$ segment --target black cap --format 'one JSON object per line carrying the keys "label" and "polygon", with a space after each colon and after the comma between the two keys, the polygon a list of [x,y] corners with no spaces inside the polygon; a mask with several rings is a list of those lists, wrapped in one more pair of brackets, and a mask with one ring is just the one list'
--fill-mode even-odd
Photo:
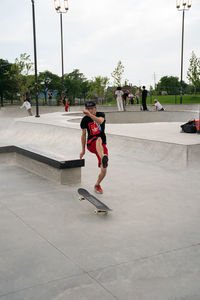
{"label": "black cap", "polygon": [[88,101],[86,102],[85,103],[85,107],[88,108],[96,107],[96,103],[93,101]]}

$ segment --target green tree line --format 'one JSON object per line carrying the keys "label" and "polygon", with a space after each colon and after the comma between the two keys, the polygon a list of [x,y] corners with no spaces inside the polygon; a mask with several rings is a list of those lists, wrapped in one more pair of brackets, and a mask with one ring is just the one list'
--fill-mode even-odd
{"label": "green tree line", "polygon": [[[33,64],[31,61],[30,56],[25,53],[21,54],[19,58],[16,58],[14,63],[10,63],[8,60],[0,59],[0,92],[1,106],[3,106],[4,99],[9,99],[13,104],[13,99],[19,98],[22,103],[24,100],[25,94],[27,90],[31,90],[30,91],[33,96],[35,92],[35,77],[32,73],[33,73]],[[103,99],[106,89],[108,85],[109,81],[108,77],[104,77],[100,76],[95,77],[91,80],[88,80],[77,68],[70,73],[64,74],[64,80],[65,96],[71,101],[72,105],[75,99],[75,98],[84,99],[84,100],[88,99],[95,98],[99,100]],[[56,95],[57,99],[61,99],[62,83],[62,78],[56,74],[53,73],[47,70],[43,72],[39,72],[38,77],[38,92],[43,95],[44,99],[43,104],[47,104],[48,94],[51,90]]]}
{"label": "green tree line", "polygon": [[[120,60],[111,75],[113,79],[113,84],[108,90],[109,78],[107,77],[99,76],[95,77],[91,80],[88,80],[77,68],[70,73],[64,74],[64,82],[65,94],[72,104],[74,104],[75,99],[96,99],[101,103],[106,96],[107,101],[114,101],[114,92],[117,86],[127,87],[127,79],[122,85],[122,75],[124,71],[124,66]],[[30,55],[24,53],[18,58],[16,58],[14,63],[10,63],[8,60],[0,59],[0,102],[2,107],[4,104],[4,99],[8,99],[13,104],[14,99],[20,99],[20,102],[23,102],[26,91],[30,90],[34,99],[35,87],[35,78],[33,74],[33,63],[31,62]],[[43,95],[43,104],[47,104],[48,94],[50,91],[54,93],[59,101],[61,99],[62,83],[62,77],[47,70],[38,74],[38,92]],[[182,82],[183,90],[184,94],[200,93],[200,60],[193,51],[187,73],[187,79],[189,80],[189,84]],[[174,94],[178,95],[180,92],[180,82],[178,77],[172,76],[163,76],[156,85],[154,90],[152,86],[150,89],[151,94]],[[142,88],[135,85],[130,85],[130,90],[133,94],[137,88]]]}

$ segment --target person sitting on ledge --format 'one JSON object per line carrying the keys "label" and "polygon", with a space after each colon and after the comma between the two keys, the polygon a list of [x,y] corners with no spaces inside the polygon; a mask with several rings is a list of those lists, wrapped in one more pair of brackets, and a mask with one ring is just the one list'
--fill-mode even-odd
{"label": "person sitting on ledge", "polygon": [[164,111],[164,108],[163,107],[157,99],[154,99],[154,104],[155,102],[154,106],[155,104],[155,110],[160,111]]}

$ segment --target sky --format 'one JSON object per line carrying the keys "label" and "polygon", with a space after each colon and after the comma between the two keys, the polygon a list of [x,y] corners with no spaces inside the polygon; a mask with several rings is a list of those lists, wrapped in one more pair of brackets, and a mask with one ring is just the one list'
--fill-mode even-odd
{"label": "sky", "polygon": [[[64,61],[64,72],[68,73],[78,69],[89,79],[99,76],[107,76],[110,80],[110,86],[113,82],[111,75],[120,60],[125,68],[123,76],[123,83],[126,79],[130,83],[137,86],[145,85],[149,88],[157,83],[162,76],[176,76],[180,77],[182,13],[176,9],[176,0],[137,0],[68,0],[69,10],[63,17]],[[0,58],[13,62],[22,53],[28,53],[34,62],[33,40],[32,5],[31,0],[0,0],[1,5],[0,16]],[[60,15],[55,11],[54,0],[35,0],[36,35],[37,47],[38,72],[48,70],[61,76]],[[200,58],[200,40],[199,36],[200,28],[200,0],[193,0],[191,9],[185,13],[184,53],[183,78],[188,83],[186,75],[192,51]]]}

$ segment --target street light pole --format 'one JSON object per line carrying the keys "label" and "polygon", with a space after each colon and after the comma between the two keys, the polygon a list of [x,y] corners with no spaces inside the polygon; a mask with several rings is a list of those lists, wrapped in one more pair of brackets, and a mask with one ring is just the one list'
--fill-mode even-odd
{"label": "street light pole", "polygon": [[182,0],[182,4],[180,3],[181,1],[179,0],[177,0],[176,3],[176,9],[177,7],[178,11],[182,11],[182,33],[181,50],[181,72],[180,89],[180,104],[182,104],[183,88],[183,58],[184,40],[184,27],[185,11],[190,9],[191,5],[191,0]]}
{"label": "street light pole", "polygon": [[63,45],[63,29],[62,14],[67,12],[69,8],[68,7],[68,0],[63,0],[62,2],[62,6],[60,0],[54,0],[55,9],[60,15],[60,20],[61,36],[61,56],[62,72],[62,96],[64,96],[64,62]]}
{"label": "street light pole", "polygon": [[38,98],[38,85],[37,68],[37,59],[36,42],[36,34],[35,17],[35,11],[34,0],[31,0],[32,4],[32,8],[33,24],[33,32],[34,48],[34,58],[35,74],[35,91],[36,107],[36,113],[35,117],[40,117],[39,113]]}
{"label": "street light pole", "polygon": [[61,54],[62,70],[62,90],[64,93],[64,61],[63,46],[63,28],[62,17],[62,13],[60,13],[60,18],[61,34]]}

